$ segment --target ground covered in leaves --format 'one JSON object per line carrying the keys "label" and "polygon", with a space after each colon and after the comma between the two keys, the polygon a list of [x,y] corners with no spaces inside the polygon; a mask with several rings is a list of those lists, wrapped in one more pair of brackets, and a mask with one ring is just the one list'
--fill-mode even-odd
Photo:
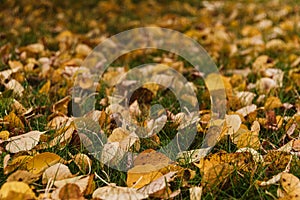
{"label": "ground covered in leaves", "polygon": [[[197,1],[189,0],[184,2],[161,0],[138,1],[132,0],[94,1],[20,1],[8,0],[1,2],[0,15],[0,156],[0,199],[145,199],[150,198],[201,199],[300,199],[300,32],[300,5],[298,1]],[[102,128],[97,134],[107,136],[109,145],[100,154],[109,166],[117,164],[119,151],[141,152],[129,162],[127,173],[107,167],[85,148],[79,136],[83,130],[79,130],[74,123],[71,100],[74,77],[83,61],[93,48],[106,38],[125,30],[144,26],[157,26],[179,31],[199,42],[214,60],[220,71],[226,89],[227,101],[227,115],[219,137],[211,137],[218,142],[205,157],[200,149],[207,130],[211,125],[210,98],[202,76],[194,71],[188,62],[176,55],[162,51],[136,51],[117,59],[97,83],[86,77],[80,81],[78,87],[86,91],[96,85],[96,110],[86,115],[87,124],[96,123]],[[118,117],[111,113],[109,98],[114,89],[114,85],[121,75],[132,68],[143,63],[159,63],[172,67],[184,75],[193,87],[199,101],[199,119],[196,123],[197,135],[188,152],[176,160],[172,160],[155,150],[169,142],[180,128],[179,123],[188,117],[181,113],[176,98],[170,90],[154,85],[147,85],[137,90],[131,98],[128,113],[135,121],[153,134],[147,138],[138,138],[126,128],[117,126]],[[149,115],[149,106],[158,103],[164,106],[165,111],[154,120]],[[158,133],[154,127],[161,123],[165,124]]]}

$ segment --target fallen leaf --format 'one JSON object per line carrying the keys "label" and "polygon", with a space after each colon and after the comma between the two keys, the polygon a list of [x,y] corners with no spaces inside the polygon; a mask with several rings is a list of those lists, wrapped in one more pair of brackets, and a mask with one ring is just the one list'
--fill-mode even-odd
{"label": "fallen leaf", "polygon": [[268,93],[273,89],[278,87],[278,85],[275,81],[275,80],[272,79],[267,77],[262,77],[264,78],[259,79],[256,84],[256,86],[258,90],[260,93],[261,94],[266,94]]}
{"label": "fallen leaf", "polygon": [[39,93],[44,94],[48,94],[51,86],[51,81],[49,80],[40,88]]}
{"label": "fallen leaf", "polygon": [[94,180],[94,176],[93,174],[91,175],[84,175],[71,178],[55,181],[54,184],[56,187],[60,188],[70,183],[75,184],[80,188],[80,192],[84,194],[85,195],[91,194],[93,192],[94,188],[94,183],[93,178]]}
{"label": "fallen leaf", "polygon": [[246,147],[256,149],[254,150],[258,150],[260,146],[259,133],[255,131],[248,131],[244,133],[237,136],[236,136],[235,140],[237,140],[237,142],[236,144],[238,148],[242,148]]}
{"label": "fallen leaf", "polygon": [[121,128],[115,128],[112,133],[108,138],[108,142],[118,142],[121,149],[125,151],[128,151],[130,147],[134,145],[136,150],[138,151],[140,145],[138,136],[133,132],[130,133],[130,132]]}
{"label": "fallen leaf", "polygon": [[67,114],[68,112],[68,104],[71,100],[71,97],[69,96],[67,96],[57,102],[52,106],[52,110],[53,112]]}
{"label": "fallen leaf", "polygon": [[176,174],[176,172],[170,172],[158,178],[147,185],[143,186],[142,188],[138,189],[138,191],[144,194],[150,195],[150,196],[155,193],[168,187],[168,185],[167,184],[175,178]]}
{"label": "fallen leaf", "polygon": [[79,168],[82,172],[87,173],[89,172],[90,173],[92,165],[92,161],[87,155],[80,153],[76,154],[73,158],[73,160],[75,163]]}
{"label": "fallen leaf", "polygon": [[92,50],[88,45],[84,44],[79,44],[77,45],[75,50],[78,55],[85,57],[89,54],[90,54]]}
{"label": "fallen leaf", "polygon": [[67,199],[70,200],[85,200],[85,199],[78,185],[72,183],[68,183],[63,186],[57,189],[53,192],[52,191],[51,197],[52,199],[63,200]]}
{"label": "fallen leaf", "polygon": [[157,167],[157,169],[161,169],[160,168],[168,165],[172,162],[169,157],[168,157],[162,153],[156,151],[152,149],[149,149],[144,151],[139,154],[138,155],[134,160],[134,166],[151,164],[153,166]]}
{"label": "fallen leaf", "polygon": [[66,162],[61,158],[61,157],[56,154],[48,152],[44,152],[36,155],[31,158],[33,159],[28,160],[26,163],[25,167],[28,171],[33,173],[34,174],[39,174],[43,172],[50,166],[54,165],[59,162],[64,163]]}
{"label": "fallen leaf", "polygon": [[35,131],[31,131],[27,133],[17,136],[12,137],[7,140],[9,142],[6,146],[6,150],[12,153],[17,153],[21,151],[28,151],[34,148],[38,143],[41,135],[45,133],[46,132]]}
{"label": "fallen leaf", "polygon": [[162,176],[164,175],[156,169],[153,165],[147,164],[145,165],[137,165],[129,170],[128,169],[127,176],[127,182],[126,180],[127,186],[132,187],[137,189],[141,188],[146,185],[157,179]]}
{"label": "fallen leaf", "polygon": [[39,175],[33,174],[27,171],[23,170],[18,170],[13,173],[7,178],[7,182],[14,181],[25,182],[23,183],[31,184],[39,179],[40,177]]}
{"label": "fallen leaf", "polygon": [[9,125],[8,125],[10,129],[17,128],[21,128],[19,129],[24,130],[24,128],[25,128],[23,123],[20,119],[14,112],[10,112],[9,115],[4,116],[3,120],[4,118],[4,122],[5,121],[9,123]]}
{"label": "fallen leaf", "polygon": [[[19,167],[23,169],[27,162],[32,159],[32,156],[19,156],[14,158],[10,161],[7,159],[5,163],[3,163],[7,165],[5,166],[4,167],[4,174],[8,174],[15,170],[15,169],[19,168]],[[8,156],[7,158],[9,158]]]}
{"label": "fallen leaf", "polygon": [[32,199],[36,199],[36,197],[34,193],[31,189],[27,184],[23,182],[11,181],[12,182],[7,182],[3,184],[0,190],[0,199],[8,199],[6,200],[13,199],[22,199],[27,200]]}
{"label": "fallen leaf", "polygon": [[255,104],[250,104],[252,105],[246,106],[236,111],[236,113],[240,114],[244,117],[255,111],[256,111],[257,107]]}
{"label": "fallen leaf", "polygon": [[127,200],[138,200],[148,198],[148,195],[141,192],[137,191],[137,189],[128,187],[121,187],[117,186],[114,184],[110,184],[110,185],[99,188],[94,191],[93,196],[92,194],[93,199],[113,200],[120,200],[118,199]]}
{"label": "fallen leaf", "polygon": [[61,163],[56,163],[48,168],[43,172],[42,179],[42,183],[45,184],[50,180],[52,181],[56,181],[65,179],[73,177],[73,176],[68,167],[65,165]]}
{"label": "fallen leaf", "polygon": [[269,97],[266,101],[264,106],[266,110],[272,110],[276,108],[278,108],[282,106],[281,100],[277,97],[276,97],[270,96],[272,97]]}
{"label": "fallen leaf", "polygon": [[282,173],[280,181],[282,187],[282,191],[280,188],[279,191],[280,196],[279,194],[280,199],[292,199],[299,200],[300,198],[299,193],[300,195],[300,181],[297,177],[292,174],[288,173]]}
{"label": "fallen leaf", "polygon": [[42,53],[40,52],[44,51],[44,45],[39,43],[34,43],[36,44],[31,44],[26,46],[24,50],[29,51],[33,53]]}
{"label": "fallen leaf", "polygon": [[228,135],[232,135],[237,132],[240,127],[240,126],[242,123],[241,119],[239,115],[226,115],[225,118],[226,125],[228,129],[227,133]]}
{"label": "fallen leaf", "polygon": [[194,186],[193,188],[192,186],[189,190],[190,194],[190,200],[201,200],[202,192],[203,188],[202,187]]}
{"label": "fallen leaf", "polygon": [[255,170],[255,163],[253,160],[251,153],[247,152],[241,153],[219,153],[213,154],[204,158],[200,159],[199,163],[194,163],[200,170],[202,176],[201,183],[204,188],[209,190],[219,185],[224,183],[233,171],[237,170],[241,172],[247,172]]}
{"label": "fallen leaf", "polygon": [[256,94],[251,92],[245,91],[241,91],[243,92],[237,92],[236,96],[238,97],[241,102],[243,106],[247,106],[251,105],[254,98],[255,98]]}
{"label": "fallen leaf", "polygon": [[292,147],[294,151],[300,151],[300,139],[297,140],[296,139],[293,143]]}
{"label": "fallen leaf", "polygon": [[16,69],[23,68],[23,64],[19,61],[13,61],[9,60],[8,63],[11,69]]}
{"label": "fallen leaf", "polygon": [[0,134],[0,140],[7,140],[9,137],[10,133],[7,131],[1,131]]}

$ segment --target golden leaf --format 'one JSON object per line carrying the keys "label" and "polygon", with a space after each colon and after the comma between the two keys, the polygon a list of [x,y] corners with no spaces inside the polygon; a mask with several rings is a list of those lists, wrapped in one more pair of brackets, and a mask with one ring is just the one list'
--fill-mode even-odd
{"label": "golden leaf", "polygon": [[50,89],[51,83],[51,82],[49,79],[41,88],[39,91],[39,93],[44,94],[48,94]]}
{"label": "golden leaf", "polygon": [[6,200],[13,199],[36,199],[36,197],[34,193],[31,189],[27,184],[23,182],[11,181],[12,182],[7,182],[3,184],[0,190],[0,199]]}
{"label": "golden leaf", "polygon": [[7,182],[14,181],[18,181],[23,182],[29,184],[30,184],[38,180],[40,177],[39,175],[33,174],[27,171],[23,170],[18,170],[12,174],[7,178]]}
{"label": "golden leaf", "polygon": [[33,173],[34,174],[39,174],[46,170],[48,167],[54,165],[59,162],[63,163],[65,162],[61,157],[56,154],[48,152],[43,152],[45,153],[38,154],[36,155],[31,159],[27,161],[25,167],[28,171]]}
{"label": "golden leaf", "polygon": [[266,100],[266,101],[264,106],[266,110],[272,110],[276,108],[278,108],[282,106],[281,100],[277,97],[272,96],[270,97]]}
{"label": "golden leaf", "polygon": [[164,175],[161,172],[157,171],[157,168],[150,164],[146,164],[144,165],[137,165],[129,170],[128,169],[127,178],[127,186],[139,189]]}
{"label": "golden leaf", "polygon": [[23,123],[20,119],[14,112],[10,112],[10,114],[5,116],[3,119],[5,119],[3,120],[9,123],[9,125],[8,125],[10,129],[16,128],[20,128],[20,129],[24,130],[24,128],[25,128]]}

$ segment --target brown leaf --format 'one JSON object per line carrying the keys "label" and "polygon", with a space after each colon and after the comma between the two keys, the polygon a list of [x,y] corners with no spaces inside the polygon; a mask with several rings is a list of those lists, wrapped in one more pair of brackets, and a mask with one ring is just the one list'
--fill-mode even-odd
{"label": "brown leaf", "polygon": [[83,200],[85,199],[78,185],[72,183],[68,183],[54,191],[51,195],[51,196],[53,199],[62,200],[68,199],[69,200]]}

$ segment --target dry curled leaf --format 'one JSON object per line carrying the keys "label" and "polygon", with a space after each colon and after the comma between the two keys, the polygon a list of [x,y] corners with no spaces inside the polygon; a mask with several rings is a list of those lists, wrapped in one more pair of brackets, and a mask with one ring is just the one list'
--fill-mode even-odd
{"label": "dry curled leaf", "polygon": [[92,165],[92,161],[87,155],[80,153],[79,153],[74,156],[73,155],[73,160],[75,163],[79,168],[82,172],[87,173],[89,172],[90,173]]}

